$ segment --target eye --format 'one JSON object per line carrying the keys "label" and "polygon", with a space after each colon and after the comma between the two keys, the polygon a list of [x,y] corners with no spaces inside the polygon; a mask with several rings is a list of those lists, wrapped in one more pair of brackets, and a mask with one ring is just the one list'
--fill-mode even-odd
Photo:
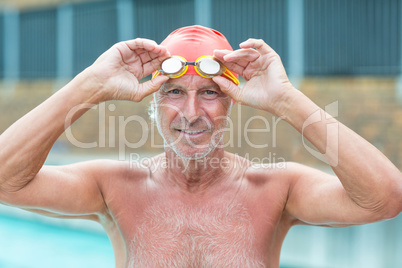
{"label": "eye", "polygon": [[180,94],[180,90],[176,89],[172,89],[174,90],[169,91],[169,93],[177,95],[178,94]]}
{"label": "eye", "polygon": [[170,98],[175,99],[181,98],[183,95],[183,91],[179,89],[172,89],[168,91],[167,94]]}
{"label": "eye", "polygon": [[218,97],[218,93],[216,91],[212,90],[206,90],[202,93],[204,94],[204,98],[207,99],[214,99]]}
{"label": "eye", "polygon": [[218,94],[214,91],[210,90],[206,90],[205,94],[206,93],[207,95],[211,95]]}

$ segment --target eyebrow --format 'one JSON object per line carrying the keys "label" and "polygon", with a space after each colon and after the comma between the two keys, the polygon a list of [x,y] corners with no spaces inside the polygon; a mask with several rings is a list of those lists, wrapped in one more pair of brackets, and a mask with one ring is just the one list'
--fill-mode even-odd
{"label": "eyebrow", "polygon": [[162,86],[163,89],[166,90],[173,88],[185,89],[183,88],[185,87],[180,86],[182,85],[171,83],[164,83]]}
{"label": "eyebrow", "polygon": [[220,87],[216,84],[212,84],[210,85],[203,86],[199,89],[209,89],[214,88],[212,89],[220,90]]}
{"label": "eyebrow", "polygon": [[[163,90],[168,90],[172,88],[181,89],[186,89],[188,88],[181,86],[183,85],[172,83],[166,83],[164,84],[163,85]],[[211,85],[206,85],[199,88],[197,89],[199,90],[212,89],[219,90],[220,92],[220,87],[216,84],[209,84]]]}

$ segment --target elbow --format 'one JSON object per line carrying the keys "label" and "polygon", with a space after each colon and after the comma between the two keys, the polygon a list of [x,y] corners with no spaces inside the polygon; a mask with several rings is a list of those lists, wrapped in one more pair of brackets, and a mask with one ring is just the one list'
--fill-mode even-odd
{"label": "elbow", "polygon": [[394,178],[391,182],[387,192],[385,196],[386,196],[386,205],[384,211],[385,211],[384,216],[384,220],[389,219],[391,219],[397,217],[402,211],[402,174],[401,172],[397,172],[396,176]]}
{"label": "elbow", "polygon": [[387,176],[387,179],[383,179],[381,185],[377,187],[375,191],[371,194],[371,198],[365,201],[359,202],[359,206],[368,212],[367,217],[367,223],[380,221],[392,219],[398,216],[402,211],[402,174],[398,171],[399,172],[392,176]]}
{"label": "elbow", "polygon": [[398,199],[397,204],[394,205],[390,207],[388,215],[387,214],[388,218],[386,219],[391,219],[397,217],[400,213],[401,215],[402,209],[402,193],[400,193],[400,195]]}
{"label": "elbow", "polygon": [[402,200],[401,201],[399,197],[399,204],[394,204],[388,205],[388,207],[383,215],[383,220],[387,220],[395,218],[402,212],[402,208],[400,202],[401,204]]}

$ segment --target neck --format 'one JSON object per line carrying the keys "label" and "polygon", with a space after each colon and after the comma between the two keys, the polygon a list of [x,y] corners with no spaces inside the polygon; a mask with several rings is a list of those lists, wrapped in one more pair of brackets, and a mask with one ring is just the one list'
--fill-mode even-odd
{"label": "neck", "polygon": [[223,149],[216,149],[203,158],[194,160],[181,158],[174,151],[167,149],[165,154],[168,166],[167,171],[168,179],[178,185],[182,189],[188,192],[201,192],[225,180],[230,171],[230,162],[227,155]]}

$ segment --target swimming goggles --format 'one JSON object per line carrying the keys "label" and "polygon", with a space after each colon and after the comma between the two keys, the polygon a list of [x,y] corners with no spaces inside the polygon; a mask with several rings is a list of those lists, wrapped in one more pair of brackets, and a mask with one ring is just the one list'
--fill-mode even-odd
{"label": "swimming goggles", "polygon": [[154,73],[153,78],[160,74],[167,76],[171,78],[176,78],[180,77],[186,73],[188,69],[188,65],[193,65],[196,72],[201,76],[205,78],[212,78],[216,76],[223,75],[230,79],[237,85],[239,85],[239,80],[219,61],[212,56],[207,55],[199,57],[195,62],[187,62],[187,60],[180,56],[172,56],[164,60],[161,64],[160,69]]}

